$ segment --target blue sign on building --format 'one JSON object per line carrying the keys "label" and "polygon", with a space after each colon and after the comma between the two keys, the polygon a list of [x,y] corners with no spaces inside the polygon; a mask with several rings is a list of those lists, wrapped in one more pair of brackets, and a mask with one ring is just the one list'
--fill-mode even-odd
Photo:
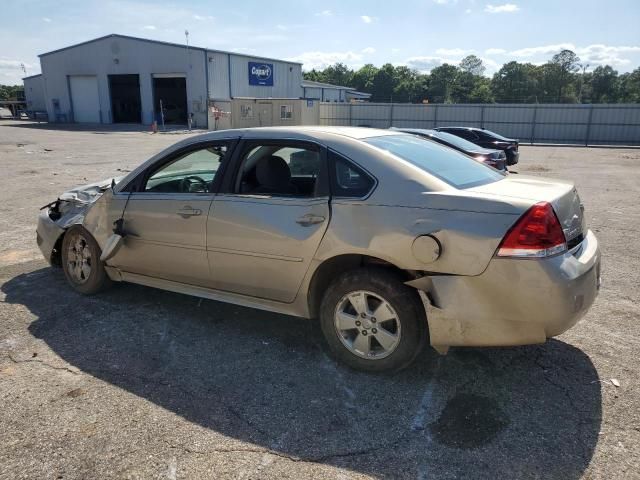
{"label": "blue sign on building", "polygon": [[268,86],[273,86],[273,64],[267,63],[253,62],[249,62],[248,67],[249,85]]}

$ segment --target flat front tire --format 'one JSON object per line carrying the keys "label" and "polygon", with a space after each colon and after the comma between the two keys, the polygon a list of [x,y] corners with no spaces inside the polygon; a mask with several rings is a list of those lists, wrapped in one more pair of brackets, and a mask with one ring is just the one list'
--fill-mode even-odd
{"label": "flat front tire", "polygon": [[321,328],[331,351],[337,359],[355,369],[372,372],[397,371],[409,365],[421,351],[427,339],[428,332],[425,312],[417,292],[413,289],[403,284],[402,280],[394,271],[382,269],[363,268],[344,273],[331,284],[324,295],[320,309]]}
{"label": "flat front tire", "polygon": [[95,294],[105,289],[111,285],[111,281],[107,275],[103,264],[100,260],[101,249],[91,234],[81,225],[74,225],[67,230],[62,242],[62,265],[65,276],[69,284],[78,292],[85,295]]}

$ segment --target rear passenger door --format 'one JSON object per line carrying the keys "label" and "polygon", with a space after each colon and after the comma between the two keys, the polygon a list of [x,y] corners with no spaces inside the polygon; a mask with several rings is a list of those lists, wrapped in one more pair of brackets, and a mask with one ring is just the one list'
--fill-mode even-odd
{"label": "rear passenger door", "polygon": [[289,303],[293,301],[329,223],[329,194],[325,149],[316,143],[295,141],[245,141],[238,149],[239,153],[234,161],[235,172],[226,178],[223,190],[215,198],[207,226],[207,245],[209,265],[212,273],[212,286],[217,289],[250,296]]}

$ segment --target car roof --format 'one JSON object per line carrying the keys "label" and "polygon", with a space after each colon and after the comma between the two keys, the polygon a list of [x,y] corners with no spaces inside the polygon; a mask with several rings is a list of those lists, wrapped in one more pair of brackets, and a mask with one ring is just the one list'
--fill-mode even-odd
{"label": "car roof", "polygon": [[313,138],[322,134],[329,134],[338,135],[358,140],[373,137],[392,135],[405,134],[403,132],[384,129],[380,129],[364,127],[322,126],[286,126],[284,127],[261,127],[225,130],[210,132],[190,138],[189,140],[197,142],[225,138],[236,138],[240,137],[249,138],[273,138],[277,139],[296,138],[302,139],[307,138]]}
{"label": "car roof", "polygon": [[430,135],[434,135],[438,132],[437,131],[433,129],[413,128],[393,127],[390,129],[397,132],[412,133],[417,133]]}

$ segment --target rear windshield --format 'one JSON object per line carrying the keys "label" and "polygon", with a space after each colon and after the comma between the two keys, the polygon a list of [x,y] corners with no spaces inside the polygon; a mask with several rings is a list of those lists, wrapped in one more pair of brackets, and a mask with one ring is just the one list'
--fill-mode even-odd
{"label": "rear windshield", "polygon": [[486,130],[482,130],[482,132],[494,137],[499,140],[510,142],[512,139],[505,137],[499,134],[492,131]]}
{"label": "rear windshield", "polygon": [[504,178],[503,174],[478,162],[463,154],[444,146],[410,135],[392,135],[388,136],[373,137],[363,140],[368,144],[384,150],[411,163],[430,174],[459,189],[468,188],[494,182]]}
{"label": "rear windshield", "polygon": [[462,149],[466,151],[478,151],[480,148],[475,144],[469,141],[455,135],[445,132],[436,131],[432,135],[450,144]]}

